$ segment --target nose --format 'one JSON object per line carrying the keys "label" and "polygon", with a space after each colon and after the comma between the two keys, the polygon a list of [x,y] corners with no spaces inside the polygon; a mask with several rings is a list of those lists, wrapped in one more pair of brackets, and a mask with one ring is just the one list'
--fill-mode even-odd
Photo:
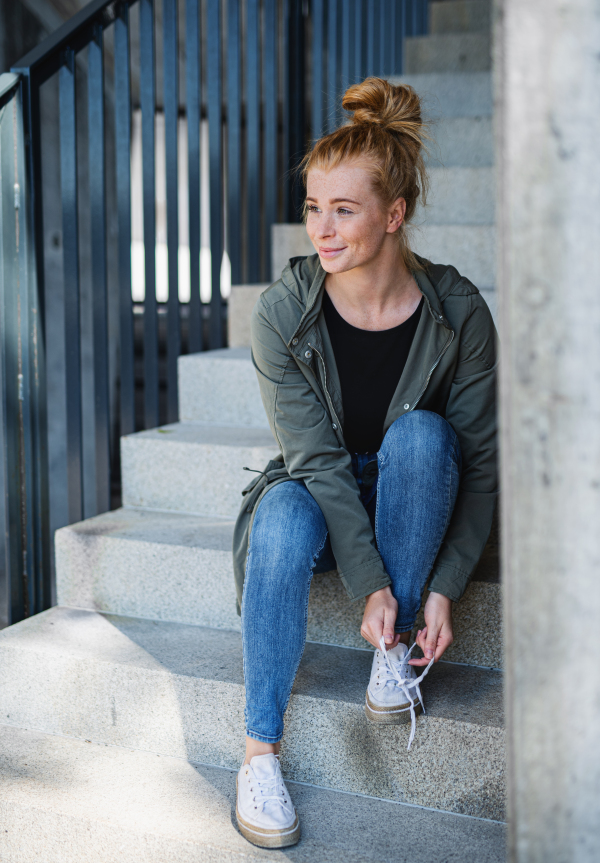
{"label": "nose", "polygon": [[330,238],[335,234],[335,229],[331,217],[324,213],[323,213],[318,221],[316,232],[316,236],[319,240]]}

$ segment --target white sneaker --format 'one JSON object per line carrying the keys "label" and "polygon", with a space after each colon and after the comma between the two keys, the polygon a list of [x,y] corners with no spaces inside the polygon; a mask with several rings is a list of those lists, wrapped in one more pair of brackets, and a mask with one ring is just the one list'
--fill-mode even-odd
{"label": "white sneaker", "polygon": [[249,764],[242,765],[236,779],[237,791],[236,816],[240,831],[247,840],[260,847],[279,848],[296,844],[300,837],[299,819],[281,774],[278,757],[272,753],[254,756]]}
{"label": "white sneaker", "polygon": [[430,661],[422,674],[418,677],[414,667],[407,663],[414,646],[409,650],[401,643],[391,650],[387,650],[382,636],[379,650],[375,650],[369,684],[367,688],[365,710],[367,717],[372,721],[387,724],[399,724],[411,721],[411,730],[408,746],[409,750],[414,738],[416,726],[416,715],[425,709],[419,685],[428,672],[434,660]]}

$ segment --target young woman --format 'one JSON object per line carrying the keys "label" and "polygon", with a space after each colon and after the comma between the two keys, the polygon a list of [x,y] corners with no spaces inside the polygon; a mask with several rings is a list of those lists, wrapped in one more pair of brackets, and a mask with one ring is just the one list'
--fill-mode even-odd
{"label": "young woman", "polygon": [[[452,642],[452,603],[461,599],[490,532],[496,496],[495,331],[489,310],[476,288],[451,266],[434,265],[410,252],[406,230],[427,182],[421,151],[424,137],[419,98],[411,88],[372,78],[347,90],[342,106],[353,113],[351,122],[318,141],[305,160],[306,227],[317,254],[291,260],[279,280],[261,295],[252,317],[252,353],[265,409],[281,454],[247,487],[234,538],[236,581],[241,608],[246,692],[246,757],[237,779],[237,818],[241,833],[258,846],[282,847],[299,841],[300,822],[280,773],[278,758],[284,715],[305,644],[309,590],[313,572],[337,569],[351,600],[367,599],[360,633],[376,648],[364,706],[368,720],[384,723],[411,722],[411,744],[416,713],[422,705],[419,683],[429,667]],[[424,628],[415,639],[425,656],[409,659],[408,642],[430,576]]]}

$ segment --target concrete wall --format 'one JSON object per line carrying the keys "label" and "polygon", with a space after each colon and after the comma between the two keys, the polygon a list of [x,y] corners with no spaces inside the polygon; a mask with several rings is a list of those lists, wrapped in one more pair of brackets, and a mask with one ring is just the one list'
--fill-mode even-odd
{"label": "concrete wall", "polygon": [[600,170],[597,145],[600,138],[600,4],[595,0],[501,0],[496,7],[499,210],[499,312],[503,360],[501,395],[506,704],[509,739],[509,778],[510,859],[520,863],[589,862],[600,860]]}

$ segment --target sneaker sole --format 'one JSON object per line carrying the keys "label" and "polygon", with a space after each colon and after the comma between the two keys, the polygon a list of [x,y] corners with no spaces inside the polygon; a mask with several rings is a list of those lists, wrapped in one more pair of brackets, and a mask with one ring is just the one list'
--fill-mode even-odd
{"label": "sneaker sole", "polygon": [[[395,725],[409,723],[411,718],[409,706],[403,707],[392,706],[386,707],[374,704],[370,698],[367,689],[365,707],[365,713],[368,719],[373,722],[383,724],[391,724]],[[415,715],[419,715],[422,711],[421,705],[418,701],[414,706]]]}
{"label": "sneaker sole", "polygon": [[[244,821],[239,813],[236,801],[236,818],[239,831],[249,842],[259,847],[270,848],[282,848],[297,844],[301,835],[299,819],[297,812],[294,823],[291,827],[284,830],[268,830],[259,828]],[[236,778],[236,797],[237,795],[237,776]]]}

